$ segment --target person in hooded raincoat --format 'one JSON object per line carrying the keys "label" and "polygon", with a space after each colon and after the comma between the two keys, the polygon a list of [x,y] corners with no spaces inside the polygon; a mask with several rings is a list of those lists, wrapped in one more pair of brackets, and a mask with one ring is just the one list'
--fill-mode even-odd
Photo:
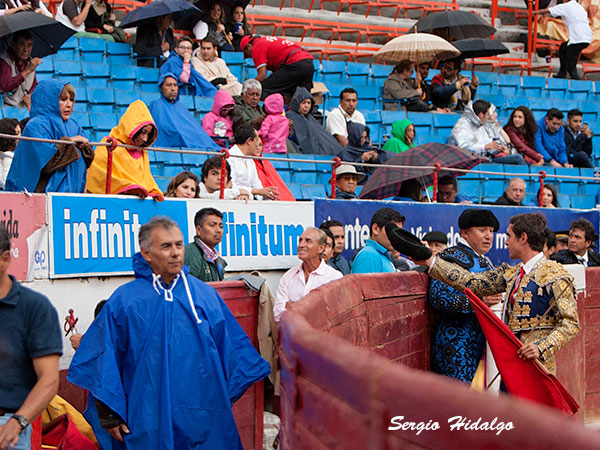
{"label": "person in hooded raincoat", "polygon": [[[216,93],[211,110],[202,118],[202,126],[208,135],[212,137],[227,137],[231,144],[233,141],[233,123],[232,114],[235,107],[235,102],[232,96],[226,91],[221,90]],[[226,145],[225,139],[214,139],[217,144],[224,146]]]}
{"label": "person in hooded raincoat", "polygon": [[[347,122],[348,138],[348,145],[337,155],[343,161],[373,164],[383,164],[390,158],[392,154],[377,147],[371,146],[371,142],[369,136],[369,129],[367,126],[353,122]],[[357,171],[369,174],[373,171],[373,167],[365,167],[357,166]]]}
{"label": "person in hooded raincoat", "polygon": [[382,146],[383,150],[390,151],[396,153],[400,153],[414,147],[415,133],[415,128],[412,122],[409,119],[395,120],[392,125],[392,131],[391,129],[392,137]]}
{"label": "person in hooded raincoat", "polygon": [[70,139],[76,145],[69,146],[20,140],[15,151],[12,165],[6,179],[5,190],[11,191],[83,193],[86,182],[86,171],[94,156],[82,129],[70,116],[73,110],[75,91],[69,83],[61,80],[50,79],[41,81],[32,95],[30,119],[21,136],[61,140]]}
{"label": "person in hooded raincoat", "polygon": [[281,94],[276,93],[268,96],[264,102],[265,111],[267,112],[267,116],[263,121],[259,133],[264,138],[264,153],[286,153],[287,149],[286,145],[286,141],[289,134],[289,121],[284,112],[284,100]]}
{"label": "person in hooded raincoat", "polygon": [[330,155],[335,156],[344,149],[338,142],[315,118],[311,113],[314,103],[313,97],[305,87],[298,87],[290,103],[289,109],[286,114],[293,122],[293,128],[294,134],[293,141],[299,145],[301,153],[310,154]]}
{"label": "person in hooded raincoat", "polygon": [[223,300],[213,288],[189,274],[189,267],[183,266],[184,244],[182,233],[176,223],[168,217],[154,217],[140,228],[138,237],[141,251],[133,256],[135,279],[116,289],[83,337],[69,369],[68,380],[89,391],[88,404],[85,414],[104,450],[222,450],[242,450],[232,411],[232,404],[253,384],[269,375],[270,365],[259,355]]}
{"label": "person in hooded raincoat", "polygon": [[[165,200],[163,194],[153,177],[150,170],[149,158],[147,150],[134,150],[118,146],[113,150],[110,194],[136,195],[142,198],[149,196],[159,201]],[[140,99],[130,105],[119,121],[118,125],[111,130],[109,137],[116,139],[119,143],[144,147],[152,145],[157,137],[157,128],[147,107]],[[96,148],[94,161],[88,171],[87,177],[86,192],[97,194],[106,194],[107,166],[107,149],[103,145]],[[109,138],[105,137],[101,142],[107,142]]]}
{"label": "person in hooded raincoat", "polygon": [[198,148],[220,150],[219,146],[210,138],[191,113],[179,99],[179,89],[176,76],[170,73],[163,73],[159,80],[159,86],[162,94],[160,98],[151,102],[148,107],[158,129],[158,136],[154,144],[157,147],[188,148]]}

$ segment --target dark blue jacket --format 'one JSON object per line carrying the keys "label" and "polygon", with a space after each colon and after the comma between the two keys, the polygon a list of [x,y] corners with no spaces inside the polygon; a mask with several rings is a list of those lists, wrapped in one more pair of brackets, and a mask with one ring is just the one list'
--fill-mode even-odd
{"label": "dark blue jacket", "polygon": [[546,126],[545,117],[543,117],[537,122],[538,128],[535,139],[535,150],[540,153],[546,162],[554,160],[562,164],[568,163],[565,139],[565,131],[561,125],[555,134],[550,134]]}

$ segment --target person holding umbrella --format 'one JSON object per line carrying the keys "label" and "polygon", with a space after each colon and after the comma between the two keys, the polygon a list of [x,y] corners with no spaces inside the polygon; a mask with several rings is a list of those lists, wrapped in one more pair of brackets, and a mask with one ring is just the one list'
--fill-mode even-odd
{"label": "person holding umbrella", "polygon": [[448,108],[454,111],[463,111],[468,103],[475,97],[477,88],[479,85],[479,80],[475,75],[472,80],[460,74],[460,70],[462,65],[462,59],[452,59],[444,62],[439,74],[434,77],[431,82],[432,90],[432,97],[434,105],[439,108]]}
{"label": "person holding umbrella", "polygon": [[175,50],[176,42],[170,25],[172,21],[172,14],[167,14],[154,18],[146,23],[139,25],[137,31],[136,43],[134,45],[134,50],[137,54],[137,65],[145,67],[160,67],[167,59],[171,52]]}
{"label": "person holding umbrella", "polygon": [[33,36],[28,30],[22,30],[13,34],[10,46],[0,56],[0,88],[4,93],[4,103],[10,106],[25,107],[29,108],[31,105],[31,94],[35,89],[37,85],[37,80],[35,74],[36,67],[42,63],[41,58],[31,58],[31,54],[33,47]]}

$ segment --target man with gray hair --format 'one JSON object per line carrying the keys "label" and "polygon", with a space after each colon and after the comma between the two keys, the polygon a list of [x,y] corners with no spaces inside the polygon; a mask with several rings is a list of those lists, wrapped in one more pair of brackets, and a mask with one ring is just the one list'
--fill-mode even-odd
{"label": "man with gray hair", "polygon": [[508,186],[504,193],[493,203],[497,205],[514,206],[523,206],[522,202],[525,196],[526,192],[526,185],[525,181],[521,178],[511,178]]}
{"label": "man with gray hair", "polygon": [[242,448],[231,407],[247,388],[271,373],[268,363],[260,357],[225,303],[214,289],[198,279],[187,275],[187,267],[183,267],[184,249],[183,236],[177,224],[169,217],[154,217],[140,228],[138,239],[141,250],[132,257],[135,280],[117,288],[84,336],[70,367],[68,378],[71,382],[88,390],[88,411],[95,434],[103,448],[120,448],[125,433],[128,449],[191,448]]}
{"label": "man with gray hair", "polygon": [[279,322],[282,314],[286,309],[286,302],[297,302],[311,291],[316,288],[322,285],[343,277],[342,273],[329,266],[322,258],[321,255],[325,249],[326,245],[326,233],[321,229],[310,227],[305,230],[299,238],[297,252],[298,257],[302,262],[301,264],[288,270],[282,277],[279,284],[274,305],[274,317],[275,321]]}
{"label": "man with gray hair", "polygon": [[246,79],[242,86],[242,91],[240,96],[234,96],[234,98],[236,105],[233,112],[234,128],[236,128],[243,123],[248,123],[259,129],[262,122],[266,116],[266,113],[261,105],[259,104],[262,92],[262,86],[260,82],[254,79]]}

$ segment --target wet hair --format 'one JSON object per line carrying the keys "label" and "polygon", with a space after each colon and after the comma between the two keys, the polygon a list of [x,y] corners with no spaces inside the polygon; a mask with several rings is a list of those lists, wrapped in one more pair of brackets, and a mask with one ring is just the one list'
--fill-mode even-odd
{"label": "wet hair", "polygon": [[[544,184],[544,189],[547,189],[551,191],[553,195],[552,203],[555,207],[559,207],[558,201],[556,188],[551,184],[547,183]],[[537,197],[538,201],[541,193],[542,193],[541,189],[539,190],[538,191],[536,199]]]}
{"label": "wet hair", "polygon": [[519,111],[523,114],[525,121],[524,126],[519,130],[523,131],[526,138],[529,142],[534,142],[538,127],[532,112],[528,107],[524,106],[518,106],[511,114],[507,123],[504,127],[505,131],[509,127],[517,128],[514,124],[514,116],[517,111]]}
{"label": "wet hair", "polygon": [[199,182],[198,178],[194,173],[187,171],[183,171],[172,178],[169,184],[165,193],[165,197],[176,197],[176,191],[179,186],[180,185],[189,179],[191,179],[195,182],[196,188],[196,192],[193,198],[198,198],[199,194]]}
{"label": "wet hair", "polygon": [[[15,129],[19,122],[17,119],[9,118],[0,119],[0,133],[12,135],[16,135]],[[0,152],[13,151],[16,147],[16,140],[8,138],[0,138]]]}
{"label": "wet hair", "polygon": [[546,240],[546,245],[548,249],[549,249],[556,246],[557,241],[556,239],[556,235],[553,231],[548,228],[544,229],[544,233]]}
{"label": "wet hair", "polygon": [[168,230],[174,227],[179,229],[178,225],[174,220],[167,216],[153,216],[148,222],[141,226],[139,231],[138,238],[140,248],[146,250],[150,250],[152,245],[151,236],[154,229],[160,227],[166,230]]}
{"label": "wet hair", "polygon": [[33,40],[33,34],[28,30],[20,30],[15,32],[12,34],[11,43],[15,43],[22,39],[25,40]]}
{"label": "wet hair", "polygon": [[413,62],[407,59],[400,61],[394,68],[392,72],[393,73],[401,73],[405,70],[409,70],[413,67]]}
{"label": "wet hair", "polygon": [[[201,172],[201,180],[204,182],[210,170],[217,169],[221,170],[222,166],[221,157],[217,156],[213,156],[205,161],[202,167]],[[231,177],[231,169],[230,164],[226,160],[226,180],[228,181]]]}
{"label": "wet hair", "polygon": [[340,221],[336,220],[329,220],[324,222],[318,227],[321,229],[325,230],[329,230],[331,227],[338,226],[343,228],[343,224]]}
{"label": "wet hair", "polygon": [[579,109],[575,108],[576,109],[571,109],[567,114],[567,118],[570,119],[575,116],[583,116],[582,112]]}
{"label": "wet hair", "polygon": [[556,118],[561,120],[564,118],[564,114],[559,110],[556,108],[551,108],[546,114],[546,119],[551,120],[555,119]]}
{"label": "wet hair", "polygon": [[398,211],[388,207],[384,207],[376,211],[371,220],[370,227],[372,230],[373,225],[376,224],[382,229],[387,223],[391,222],[395,222],[404,223],[406,219],[404,215],[399,212]]}
{"label": "wet hair", "polygon": [[357,91],[353,88],[351,87],[350,87],[343,89],[340,93],[340,100],[343,100],[344,96],[344,94],[348,93],[349,94],[356,94],[358,97],[358,95]]}
{"label": "wet hair", "polygon": [[544,243],[546,242],[545,231],[547,224],[545,216],[539,213],[527,213],[514,216],[509,220],[516,238],[520,238],[525,233],[528,239],[528,243],[532,250],[540,252],[543,250]]}
{"label": "wet hair", "polygon": [[254,139],[257,132],[255,128],[251,125],[247,123],[244,123],[238,126],[234,132],[234,137],[237,145],[242,145],[246,143],[248,139]]}
{"label": "wet hair", "polygon": [[201,40],[201,44],[204,43],[210,43],[212,44],[214,48],[217,48],[218,47],[218,43],[217,38],[215,34],[211,32],[209,32],[204,39]]}
{"label": "wet hair", "polygon": [[8,231],[4,225],[0,224],[0,254],[4,254],[3,253],[10,250],[10,237]]}
{"label": "wet hair", "polygon": [[592,224],[589,220],[582,218],[572,221],[569,228],[569,232],[574,229],[578,229],[584,231],[585,235],[585,241],[594,241],[595,236],[595,232],[594,228]]}
{"label": "wet hair", "polygon": [[452,185],[455,190],[458,191],[458,185],[455,177],[451,175],[445,175],[441,177],[440,176],[438,183],[438,185]]}
{"label": "wet hair", "polygon": [[474,102],[472,106],[473,108],[474,113],[477,115],[481,114],[485,114],[490,108],[491,107],[491,103],[485,100],[479,99]]}
{"label": "wet hair", "polygon": [[211,215],[214,215],[222,219],[223,217],[223,213],[217,209],[210,207],[206,207],[208,208],[203,208],[196,213],[194,219],[194,226],[202,226],[207,217]]}

